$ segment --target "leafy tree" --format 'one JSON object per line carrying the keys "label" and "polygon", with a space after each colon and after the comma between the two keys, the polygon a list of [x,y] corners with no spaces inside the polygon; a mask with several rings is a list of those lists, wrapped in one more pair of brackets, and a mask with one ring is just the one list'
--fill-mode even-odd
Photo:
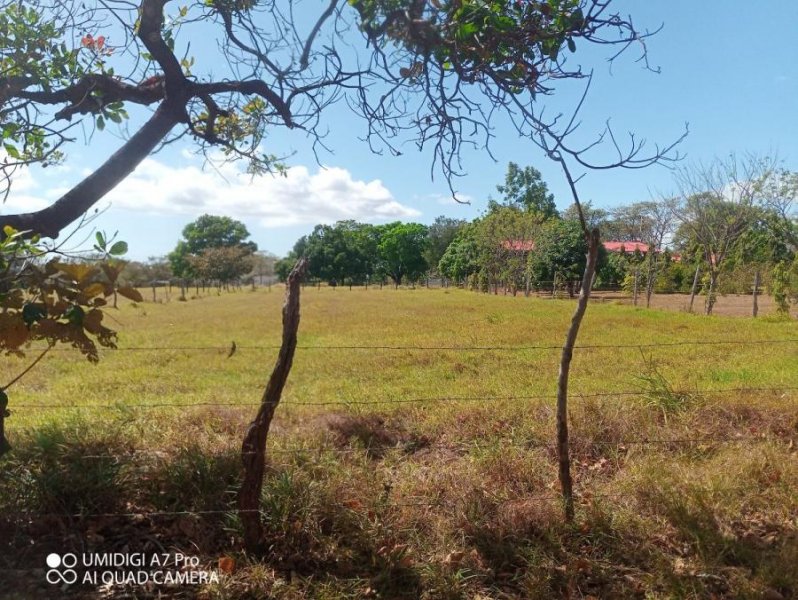
{"label": "leafy tree", "polygon": [[475,237],[475,227],[472,223],[461,229],[446,249],[438,264],[438,270],[441,275],[457,282],[464,281],[479,270],[479,253],[477,241]]}
{"label": "leafy tree", "polygon": [[780,168],[775,170],[762,184],[760,192],[772,224],[772,228],[778,232],[777,236],[787,241],[787,245],[794,251],[798,250],[798,172],[793,172]]}
{"label": "leafy tree", "polygon": [[[586,224],[590,229],[599,228],[604,234],[604,239],[612,239],[614,233],[611,221],[611,215],[609,211],[601,208],[594,208],[591,201],[586,201],[581,207]],[[572,203],[562,214],[562,219],[577,222],[579,221],[578,207]]]}
{"label": "leafy tree", "polygon": [[535,240],[537,230],[542,219],[540,214],[528,212],[516,205],[496,206],[475,223],[474,235],[477,243],[481,279],[493,288],[494,293],[498,293],[498,289],[501,284],[516,291],[525,284],[527,258]]}
{"label": "leafy tree", "polygon": [[373,226],[349,220],[339,222],[332,226],[318,224],[307,238],[303,253],[309,260],[309,274],[332,284],[342,284],[346,281],[353,283],[362,283],[374,274],[377,250],[376,233]]}
{"label": "leafy tree", "polygon": [[504,185],[497,186],[497,190],[501,193],[505,204],[522,207],[526,210],[535,212],[546,218],[550,218],[558,216],[553,194],[549,193],[547,185],[542,179],[541,173],[533,167],[529,166],[522,169],[514,162],[509,162]]}
{"label": "leafy tree", "polygon": [[279,281],[285,283],[294,265],[296,264],[297,258],[289,254],[289,256],[280,259],[275,262],[275,273]]}
{"label": "leafy tree", "polygon": [[274,266],[275,272],[280,282],[286,282],[291,271],[299,258],[305,256],[308,245],[308,236],[301,236],[295,243],[292,249],[287,256],[276,261]]}
{"label": "leafy tree", "polygon": [[[574,282],[582,277],[585,267],[588,247],[580,223],[574,220],[550,220],[542,226],[536,238],[535,247],[529,257],[529,267],[533,282],[552,282],[555,278],[565,284],[570,296],[575,293]],[[606,252],[602,246],[599,250],[599,266],[606,260]]]}
{"label": "leafy tree", "polygon": [[222,246],[205,248],[199,255],[190,255],[189,260],[193,271],[200,279],[218,282],[220,287],[238,280],[251,271],[253,264],[252,253],[247,247],[239,246]]}
{"label": "leafy tree", "polygon": [[439,215],[428,229],[428,241],[424,257],[431,269],[439,269],[439,264],[447,249],[465,225],[466,221],[459,219],[455,219]]}
{"label": "leafy tree", "polygon": [[200,263],[196,261],[206,250],[220,248],[234,248],[242,250],[241,256],[249,256],[257,250],[257,246],[254,242],[246,241],[250,234],[244,224],[239,221],[223,216],[214,216],[205,214],[183,228],[183,240],[179,241],[174,251],[169,254],[169,259],[174,275],[180,277],[202,276],[196,268]]}
{"label": "leafy tree", "polygon": [[645,257],[645,278],[646,306],[649,307],[659,270],[663,267],[660,254],[667,237],[672,233],[678,201],[672,198],[664,198],[657,201],[640,202],[614,209],[611,214],[612,218],[604,227],[605,235],[611,235],[611,239],[625,241],[641,241],[648,245],[650,250]]}
{"label": "leafy tree", "polygon": [[424,257],[427,243],[428,230],[426,226],[416,223],[406,223],[396,222],[377,227],[379,238],[377,246],[378,255],[380,260],[380,268],[394,283],[397,288],[405,278],[415,282],[430,268]]}

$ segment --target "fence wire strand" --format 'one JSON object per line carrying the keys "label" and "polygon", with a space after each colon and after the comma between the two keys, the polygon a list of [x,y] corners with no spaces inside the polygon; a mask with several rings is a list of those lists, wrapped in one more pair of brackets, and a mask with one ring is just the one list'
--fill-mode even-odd
{"label": "fence wire strand", "polygon": [[[414,345],[356,345],[298,345],[295,350],[349,350],[382,351],[495,351],[511,352],[543,350],[549,351],[562,350],[562,344],[513,346],[507,345],[432,345],[428,346]],[[726,340],[688,340],[645,343],[593,344],[583,344],[574,346],[574,350],[619,349],[645,349],[661,347],[700,346],[721,346],[730,345],[753,346],[773,344],[798,344],[798,338],[780,339],[744,340],[740,339]],[[224,345],[190,346],[124,346],[112,349],[103,349],[109,353],[129,351],[143,352],[152,351],[206,351],[229,352],[231,348],[230,344]],[[249,350],[256,351],[279,350],[279,345],[236,345],[236,352]],[[53,351],[75,351],[71,348],[56,347]]]}
{"label": "fence wire strand", "polygon": [[[354,400],[342,399],[331,401],[280,401],[279,407],[325,407],[336,406],[344,408],[348,406],[360,406],[472,402],[491,402],[533,400],[556,400],[556,394],[540,394],[536,395],[515,395],[497,396],[485,395],[397,398],[387,398],[367,400]],[[63,409],[71,410],[78,409],[123,410],[128,408],[147,409],[213,407],[245,407],[260,406],[261,402],[217,402],[171,403],[162,402],[148,403],[120,403],[113,404],[94,404],[86,403],[64,404],[15,404],[11,408],[40,410]],[[673,395],[714,395],[730,393],[782,393],[798,391],[798,386],[784,386],[782,387],[746,387],[707,389],[698,388],[669,390]],[[650,391],[643,389],[636,390],[621,390],[585,393],[573,392],[569,395],[574,399],[624,397],[636,397],[645,398],[651,395]]]}

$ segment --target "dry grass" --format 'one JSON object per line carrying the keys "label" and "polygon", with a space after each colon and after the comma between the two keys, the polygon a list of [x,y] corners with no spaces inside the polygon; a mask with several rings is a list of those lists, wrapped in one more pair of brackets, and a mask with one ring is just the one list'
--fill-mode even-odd
{"label": "dry grass", "polygon": [[[557,350],[299,350],[270,443],[270,468],[262,500],[270,553],[260,560],[240,554],[240,527],[234,512],[240,441],[276,352],[251,348],[278,343],[281,294],[277,288],[162,304],[124,305],[118,313],[121,351],[105,353],[100,364],[92,367],[66,351],[49,358],[10,391],[12,415],[6,424],[14,449],[0,468],[0,577],[12,582],[17,598],[52,597],[39,572],[2,570],[40,568],[48,551],[69,549],[148,551],[160,547],[190,550],[213,566],[220,555],[233,555],[238,568],[217,587],[161,591],[176,597],[233,598],[674,598],[787,598],[798,594],[798,484],[796,391],[707,393],[707,389],[798,387],[798,343],[578,350],[573,369],[571,420],[575,483],[579,494],[577,523],[562,524],[552,440]],[[455,290],[322,290],[305,290],[299,340],[302,346],[558,346],[573,308],[570,302],[481,295]],[[579,344],[643,344],[698,340],[798,339],[798,322],[705,317],[600,303],[590,306]],[[61,518],[49,513],[223,511],[206,515]],[[140,346],[215,347],[208,350],[123,350]],[[8,358],[0,370],[4,380],[25,363]],[[465,398],[438,402],[389,404],[419,397]],[[173,403],[222,405],[178,408],[152,406]],[[629,395],[594,396],[609,390],[637,391]],[[65,408],[40,410],[20,405],[59,405]],[[91,597],[92,589],[78,589],[73,597]],[[14,511],[34,512],[34,518],[15,517]],[[111,408],[68,408],[77,403]],[[232,339],[240,349],[227,359]]]}

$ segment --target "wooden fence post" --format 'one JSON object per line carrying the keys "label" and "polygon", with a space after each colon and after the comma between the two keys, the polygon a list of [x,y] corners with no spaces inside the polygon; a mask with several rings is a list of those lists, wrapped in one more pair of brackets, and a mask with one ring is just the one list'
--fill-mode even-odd
{"label": "wooden fence post", "polygon": [[696,295],[699,278],[700,270],[700,265],[698,265],[696,269],[692,286],[688,312],[692,313],[693,311],[694,300]]}
{"label": "wooden fence post", "polygon": [[300,283],[304,276],[308,261],[302,257],[296,264],[287,279],[285,301],[283,308],[283,331],[282,342],[275,365],[262,397],[260,407],[256,416],[249,426],[242,445],[242,460],[244,468],[243,480],[239,494],[239,514],[243,528],[245,548],[252,553],[260,552],[263,533],[263,528],[259,508],[265,468],[265,447],[271,423],[291,368],[297,342],[297,334],[300,317]]}
{"label": "wooden fence post", "polygon": [[753,307],[752,309],[753,317],[756,318],[758,314],[758,300],[759,288],[761,281],[760,276],[760,272],[758,269],[755,273],[754,285],[753,296]]}

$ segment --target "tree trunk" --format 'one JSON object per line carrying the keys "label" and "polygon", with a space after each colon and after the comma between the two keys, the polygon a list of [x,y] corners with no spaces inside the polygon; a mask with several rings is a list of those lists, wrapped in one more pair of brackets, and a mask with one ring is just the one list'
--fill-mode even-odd
{"label": "tree trunk", "polygon": [[711,315],[716,301],[716,289],[718,274],[717,270],[713,267],[710,271],[710,279],[709,288],[705,305],[705,315]]}
{"label": "tree trunk", "polygon": [[653,293],[655,277],[656,273],[656,267],[655,258],[653,254],[653,250],[651,250],[651,255],[649,261],[649,267],[647,279],[646,296],[646,308],[650,308],[651,298]]}
{"label": "tree trunk", "polygon": [[244,474],[239,496],[240,518],[243,526],[245,547],[250,552],[256,553],[260,551],[263,531],[259,508],[265,468],[265,447],[271,423],[292,365],[293,358],[297,342],[297,333],[300,317],[299,309],[300,291],[300,284],[307,267],[307,260],[303,257],[296,264],[287,279],[285,302],[283,308],[283,337],[276,364],[263,394],[260,407],[256,417],[249,426],[242,445],[242,460],[244,468]]}
{"label": "tree trunk", "polygon": [[752,314],[755,319],[758,315],[758,301],[759,287],[761,282],[760,277],[760,272],[758,269],[755,273],[754,287],[753,294],[753,301]]}
{"label": "tree trunk", "polygon": [[635,269],[634,277],[633,300],[633,305],[637,307],[638,301],[638,291],[639,273],[639,269]]}
{"label": "tree trunk", "polygon": [[696,295],[700,272],[700,265],[698,265],[695,272],[694,279],[691,290],[691,293],[689,305],[688,312],[693,313],[694,300]]}
{"label": "tree trunk", "polygon": [[5,418],[9,416],[9,413],[7,409],[8,402],[8,398],[6,394],[3,390],[0,390],[0,459],[7,452],[11,450],[11,447],[6,438],[4,432]]}
{"label": "tree trunk", "polygon": [[36,212],[21,214],[0,216],[0,232],[2,227],[8,225],[19,231],[30,231],[51,238],[56,238],[62,229],[78,219],[120,182],[133,172],[136,167],[152,152],[180,120],[180,110],[170,107],[167,102],[162,103],[149,120],[120,148],[102,165],[51,205]]}
{"label": "tree trunk", "polygon": [[574,514],[573,486],[570,470],[570,463],[568,429],[568,388],[570,367],[573,355],[573,351],[581,323],[587,308],[596,269],[600,241],[599,230],[594,228],[590,234],[588,249],[587,262],[582,281],[582,288],[562,352],[558,380],[557,403],[557,450],[559,466],[559,475],[564,507],[565,518],[568,523],[573,522]]}

